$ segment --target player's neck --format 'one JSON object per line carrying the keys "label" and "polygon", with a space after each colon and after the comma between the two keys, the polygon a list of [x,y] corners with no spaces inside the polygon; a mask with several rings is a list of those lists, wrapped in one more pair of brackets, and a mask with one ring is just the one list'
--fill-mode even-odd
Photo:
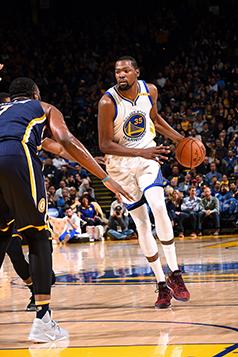
{"label": "player's neck", "polygon": [[25,97],[21,96],[20,97],[16,97],[11,101],[15,102],[13,101],[19,101],[31,99],[32,98],[27,97],[23,96]]}
{"label": "player's neck", "polygon": [[127,90],[120,90],[119,86],[117,89],[122,96],[127,98],[133,101],[134,100],[135,100],[140,90],[138,82],[136,82]]}

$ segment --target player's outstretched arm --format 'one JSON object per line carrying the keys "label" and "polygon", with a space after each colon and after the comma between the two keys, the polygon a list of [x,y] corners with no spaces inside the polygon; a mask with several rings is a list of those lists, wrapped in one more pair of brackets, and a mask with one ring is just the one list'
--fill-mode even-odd
{"label": "player's outstretched arm", "polygon": [[111,178],[107,174],[93,158],[89,152],[84,146],[69,130],[64,120],[62,113],[55,107],[47,103],[41,102],[43,108],[46,114],[48,121],[48,125],[53,138],[55,140],[64,148],[66,154],[68,154],[70,158],[79,163],[94,175],[101,179],[105,186],[116,194],[121,194],[129,200],[133,200],[133,198],[118,184]]}
{"label": "player's outstretched arm", "polygon": [[183,139],[184,137],[170,126],[159,114],[157,109],[157,105],[158,93],[156,86],[152,84],[148,84],[148,86],[151,96],[153,103],[152,110],[151,108],[150,116],[153,121],[155,126],[155,130],[161,134],[169,138],[176,143]]}
{"label": "player's outstretched arm", "polygon": [[[73,161],[75,160],[66,152],[66,151],[61,144],[60,144],[51,138],[47,137],[42,141],[42,149],[44,149],[44,150],[54,154],[68,160]],[[101,156],[98,156],[94,157],[94,159],[98,164],[105,165],[105,162],[104,157]]]}
{"label": "player's outstretched arm", "polygon": [[75,160],[69,155],[61,144],[52,139],[48,137],[46,137],[42,142],[42,149],[49,152],[68,160],[73,161]]}

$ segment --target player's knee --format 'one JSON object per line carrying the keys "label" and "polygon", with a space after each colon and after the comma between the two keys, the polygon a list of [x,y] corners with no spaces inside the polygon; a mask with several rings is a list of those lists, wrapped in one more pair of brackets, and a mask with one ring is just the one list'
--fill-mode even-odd
{"label": "player's knee", "polygon": [[169,219],[170,221],[167,210],[165,205],[161,204],[158,204],[158,206],[156,208],[152,210],[155,220],[159,222],[167,222]]}
{"label": "player's knee", "polygon": [[136,222],[136,226],[140,228],[141,227],[149,227],[151,224],[150,220],[145,218],[146,219],[141,220],[137,220]]}

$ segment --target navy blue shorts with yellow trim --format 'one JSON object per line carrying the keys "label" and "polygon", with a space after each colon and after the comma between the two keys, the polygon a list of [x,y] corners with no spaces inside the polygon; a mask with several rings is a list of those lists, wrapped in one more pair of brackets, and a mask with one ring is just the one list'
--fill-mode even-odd
{"label": "navy blue shorts with yellow trim", "polygon": [[0,229],[4,230],[11,221],[15,219],[15,227],[19,232],[29,228],[36,228],[37,230],[41,230],[47,228],[45,219],[46,215],[46,196],[41,161],[36,155],[31,153],[27,145],[17,141],[8,140],[8,141],[0,142]]}

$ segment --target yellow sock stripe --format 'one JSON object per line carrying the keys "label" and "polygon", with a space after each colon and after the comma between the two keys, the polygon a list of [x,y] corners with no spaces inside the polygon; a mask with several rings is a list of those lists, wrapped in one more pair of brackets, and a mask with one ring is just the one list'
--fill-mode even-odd
{"label": "yellow sock stripe", "polygon": [[36,207],[37,205],[37,200],[36,187],[34,171],[32,162],[31,157],[28,146],[22,140],[22,144],[26,155],[28,166],[30,178],[31,190],[32,196],[34,200]]}
{"label": "yellow sock stripe", "polygon": [[22,236],[19,234],[13,234],[12,237],[20,237],[18,238],[22,239]]}
{"label": "yellow sock stripe", "polygon": [[42,229],[46,229],[48,228],[47,225],[37,226],[33,225],[29,225],[18,229],[19,232],[30,228],[34,228],[38,230],[39,231],[44,230]]}
{"label": "yellow sock stripe", "polygon": [[41,301],[35,301],[35,305],[39,306],[40,305],[45,305],[50,303],[50,300],[45,300]]}

